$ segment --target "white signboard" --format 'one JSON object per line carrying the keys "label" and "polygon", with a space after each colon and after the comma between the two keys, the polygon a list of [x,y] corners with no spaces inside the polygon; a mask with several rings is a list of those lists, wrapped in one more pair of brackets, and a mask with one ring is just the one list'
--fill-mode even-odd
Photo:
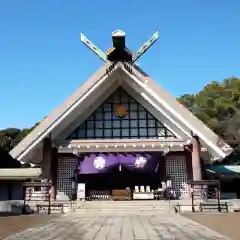
{"label": "white signboard", "polygon": [[78,183],[77,190],[77,199],[81,200],[85,199],[85,183]]}
{"label": "white signboard", "polygon": [[133,199],[136,200],[141,200],[154,199],[154,194],[152,193],[133,193]]}
{"label": "white signboard", "polygon": [[168,188],[171,188],[172,186],[172,181],[171,180],[167,180],[167,184],[166,184]]}

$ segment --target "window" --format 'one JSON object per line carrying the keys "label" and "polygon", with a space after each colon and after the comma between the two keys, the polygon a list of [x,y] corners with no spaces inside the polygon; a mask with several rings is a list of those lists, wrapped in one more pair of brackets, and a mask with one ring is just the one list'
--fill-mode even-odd
{"label": "window", "polygon": [[129,120],[122,120],[122,128],[129,128]]}
{"label": "window", "polygon": [[103,121],[96,121],[95,123],[95,127],[98,128],[103,128]]}
{"label": "window", "polygon": [[131,103],[130,106],[130,111],[137,111],[138,107],[137,103]]}
{"label": "window", "polygon": [[102,137],[103,135],[103,129],[96,129],[95,132],[95,136],[98,137]]}
{"label": "window", "polygon": [[88,121],[87,124],[87,128],[92,129],[94,128],[94,121]]}
{"label": "window", "polygon": [[130,112],[130,119],[137,119],[137,112]]}
{"label": "window", "polygon": [[104,134],[105,138],[111,138],[112,134],[112,130],[110,129],[104,129]]}
{"label": "window", "polygon": [[105,121],[104,122],[104,128],[110,129],[111,127],[112,129],[112,121],[107,121],[109,120]]}
{"label": "window", "polygon": [[130,127],[133,128],[137,128],[138,126],[138,121],[136,120],[131,120],[130,123]]}
{"label": "window", "polygon": [[85,133],[86,133],[85,129],[79,129],[78,133],[78,137],[85,137]]}
{"label": "window", "polygon": [[105,104],[104,105],[104,111],[112,112],[111,111],[111,104],[107,103]]}
{"label": "window", "polygon": [[147,136],[147,128],[143,128],[139,129],[139,135],[142,136]]}
{"label": "window", "polygon": [[137,138],[138,134],[138,129],[136,129],[132,128],[131,130],[130,128],[130,132],[131,136],[136,136]]}
{"label": "window", "polygon": [[116,128],[120,128],[121,127],[120,123],[121,122],[117,120],[113,122],[113,128],[115,129]]}
{"label": "window", "polygon": [[146,120],[139,120],[139,127],[142,128],[146,128],[147,127],[147,123]]}
{"label": "window", "polygon": [[89,129],[88,131],[87,129],[87,138],[93,138],[94,136],[94,130],[93,129]]}
{"label": "window", "polygon": [[148,136],[151,137],[155,137],[156,135],[156,129],[154,128],[148,128]]}
{"label": "window", "polygon": [[149,121],[148,119],[148,122],[147,127],[153,128],[151,127],[155,128],[156,124],[155,126],[155,120],[150,119]]}
{"label": "window", "polygon": [[129,129],[123,129],[122,132],[122,137],[129,137]]}
{"label": "window", "polygon": [[113,137],[120,137],[120,129],[113,129]]}
{"label": "window", "polygon": [[139,114],[139,119],[147,119],[147,112],[145,111],[140,111]]}
{"label": "window", "polygon": [[[155,119],[151,113],[150,113],[133,98],[124,90],[120,88],[110,96],[102,106],[98,109],[85,121],[78,126],[72,133],[67,139],[122,139],[132,138],[131,139],[157,138],[156,137],[160,138],[175,137],[162,123]],[[115,110],[119,105],[119,104],[123,105],[126,110],[127,108],[127,115],[122,118],[115,115]]]}
{"label": "window", "polygon": [[99,112],[95,115],[95,119],[98,120],[102,120],[103,118],[101,111],[99,114]]}
{"label": "window", "polygon": [[112,113],[110,112],[105,112],[104,115],[104,119],[107,120],[111,120],[112,116]]}

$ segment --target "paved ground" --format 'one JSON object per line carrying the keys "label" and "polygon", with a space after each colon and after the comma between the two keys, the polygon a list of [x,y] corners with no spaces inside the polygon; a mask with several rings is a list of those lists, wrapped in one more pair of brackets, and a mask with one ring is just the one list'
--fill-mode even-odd
{"label": "paved ground", "polygon": [[184,240],[192,239],[205,240],[226,240],[228,239],[199,224],[181,216],[170,213],[160,213],[156,215],[151,215],[141,214],[135,215],[131,214],[123,215],[104,214],[104,213],[92,215],[88,214],[73,213],[53,219],[46,224],[39,225],[38,227],[28,229],[18,234],[5,239],[10,240],[61,240],[65,239],[70,240],[118,240],[122,239],[127,240],[139,239],[144,240],[159,239],[163,240],[167,239]]}
{"label": "paved ground", "polygon": [[240,212],[235,212],[237,213],[219,214],[192,214],[187,214],[185,215],[186,217],[195,221],[214,230],[227,236],[234,240],[239,240],[240,238],[240,232],[239,228],[240,218]]}
{"label": "paved ground", "polygon": [[43,214],[39,215],[39,214],[35,215],[31,215],[11,216],[3,216],[0,212],[0,238],[1,240],[5,238],[11,234],[19,232],[42,223],[45,223],[51,220],[56,217],[58,217],[55,215],[51,215]]}

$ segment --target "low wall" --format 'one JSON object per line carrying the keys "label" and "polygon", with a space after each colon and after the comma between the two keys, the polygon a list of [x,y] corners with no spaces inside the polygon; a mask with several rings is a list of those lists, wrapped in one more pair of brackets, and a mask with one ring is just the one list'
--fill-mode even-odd
{"label": "low wall", "polygon": [[24,204],[23,200],[10,200],[8,201],[0,201],[0,214],[4,213],[15,214],[19,214],[23,211],[21,210]]}

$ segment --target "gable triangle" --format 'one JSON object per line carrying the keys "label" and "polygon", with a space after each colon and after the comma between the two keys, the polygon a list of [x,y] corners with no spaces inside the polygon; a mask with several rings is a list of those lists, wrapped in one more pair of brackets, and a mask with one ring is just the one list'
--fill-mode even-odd
{"label": "gable triangle", "polygon": [[67,140],[80,139],[136,139],[157,138],[161,139],[170,138],[176,138],[176,136],[139,103],[122,88],[121,87],[114,91],[106,101],[83,122],[79,124],[73,132],[68,136]]}

